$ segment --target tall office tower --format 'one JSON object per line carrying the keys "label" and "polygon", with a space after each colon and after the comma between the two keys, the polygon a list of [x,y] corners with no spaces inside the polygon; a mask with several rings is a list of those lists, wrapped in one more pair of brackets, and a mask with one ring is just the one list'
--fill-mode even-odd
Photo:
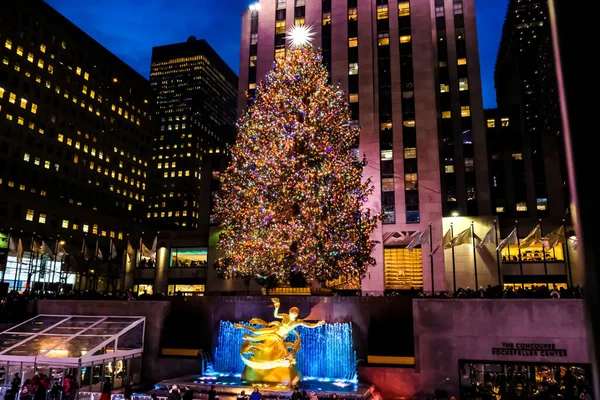
{"label": "tall office tower", "polygon": [[156,99],[156,125],[153,145],[151,197],[147,217],[155,226],[177,229],[198,229],[203,194],[210,197],[210,188],[205,188],[200,184],[203,155],[207,153],[222,153],[231,139],[230,131],[236,120],[236,103],[237,77],[206,41],[191,37],[185,42],[153,48],[150,80]]}
{"label": "tall office tower", "polygon": [[146,215],[145,193],[152,132],[151,92],[148,81],[44,2],[40,0],[6,0],[0,8],[0,154],[0,229],[6,232],[9,228],[27,238],[33,233],[54,237],[58,234],[68,242],[70,236],[81,239],[87,234],[89,242],[106,236],[104,246],[108,246],[108,238],[123,239],[126,233],[136,231]]}
{"label": "tall office tower", "polygon": [[[497,94],[498,110],[502,117],[512,118],[510,122],[519,134],[514,137],[510,157],[520,162],[524,178],[524,189],[513,194],[507,192],[508,198],[503,210],[497,214],[515,217],[532,217],[539,218],[549,216],[560,218],[564,217],[569,201],[565,159],[552,45],[547,0],[511,0],[509,4],[495,70],[495,82]],[[509,183],[507,189],[512,190]]]}
{"label": "tall office tower", "polygon": [[[367,207],[384,215],[383,223],[373,235],[379,243],[374,254],[377,264],[362,282],[362,290],[369,293],[416,288],[431,290],[430,256],[421,256],[421,249],[406,250],[410,234],[432,228],[434,244],[442,235],[442,217],[453,214],[489,215],[489,188],[474,5],[472,0],[262,0],[243,13],[238,107],[243,111],[253,95],[257,84],[272,67],[274,59],[285,56],[286,46],[285,31],[294,24],[311,26],[315,34],[313,45],[322,48],[324,61],[334,84],[339,82],[348,95],[353,121],[362,128],[358,148],[359,154],[366,154],[368,162],[363,175],[373,178],[376,187]],[[444,289],[443,251],[433,256],[436,290]]]}

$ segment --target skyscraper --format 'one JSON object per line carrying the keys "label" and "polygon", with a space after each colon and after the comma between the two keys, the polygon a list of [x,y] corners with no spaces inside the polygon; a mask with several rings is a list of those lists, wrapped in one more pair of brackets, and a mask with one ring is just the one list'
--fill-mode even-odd
{"label": "skyscraper", "polygon": [[43,1],[35,0],[6,0],[0,10],[0,98],[0,227],[52,236],[89,235],[121,239],[142,223],[146,213],[145,194],[152,130],[152,100],[148,81]]}
{"label": "skyscraper", "polygon": [[523,176],[522,185],[513,189],[510,184],[507,186],[509,201],[499,215],[540,218],[549,216],[559,218],[564,218],[569,201],[562,132],[555,72],[548,6],[547,0],[510,0],[495,69],[495,82],[499,112],[504,117],[510,117],[513,131],[517,132],[512,141],[509,156],[520,161]]}
{"label": "skyscraper", "polygon": [[182,229],[195,229],[199,227],[198,220],[201,208],[208,218],[201,196],[210,196],[210,189],[200,186],[203,155],[207,153],[222,153],[232,137],[231,130],[236,118],[236,103],[237,77],[205,40],[197,40],[192,36],[185,42],[153,48],[150,80],[156,99],[156,127],[153,143],[151,196],[147,217],[155,226]]}
{"label": "skyscraper", "polygon": [[[324,61],[333,83],[339,83],[348,95],[354,123],[362,127],[357,152],[366,155],[368,162],[363,175],[374,178],[375,189],[368,206],[376,212],[383,212],[383,223],[373,236],[380,242],[375,251],[377,265],[362,282],[363,291],[378,293],[389,290],[431,287],[431,276],[428,257],[421,257],[421,249],[411,252],[406,249],[410,234],[432,228],[434,243],[442,236],[442,217],[448,215],[485,215],[490,213],[485,135],[474,6],[473,0],[360,0],[261,0],[243,14],[238,105],[242,112],[254,94],[257,84],[270,69],[274,60],[286,54],[286,30],[294,24],[311,26],[315,34],[313,45],[322,48]],[[441,252],[434,256],[436,281],[443,286],[444,274]]]}

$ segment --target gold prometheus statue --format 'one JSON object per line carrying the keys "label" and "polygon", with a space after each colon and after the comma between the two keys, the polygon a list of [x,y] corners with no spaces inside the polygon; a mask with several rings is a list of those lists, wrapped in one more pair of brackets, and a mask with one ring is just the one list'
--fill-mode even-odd
{"label": "gold prometheus statue", "polygon": [[[242,380],[254,382],[268,382],[288,384],[296,382],[300,379],[295,367],[296,355],[300,349],[301,339],[295,328],[300,327],[314,328],[323,325],[325,321],[310,323],[298,318],[299,310],[296,306],[289,309],[289,314],[279,313],[280,303],[279,298],[271,298],[275,307],[274,317],[281,320],[268,323],[258,318],[251,319],[249,324],[262,326],[261,329],[236,323],[235,328],[248,330],[251,332],[243,336],[244,341],[240,350],[241,358],[246,366],[242,374]],[[294,342],[284,342],[291,332],[295,337]]]}

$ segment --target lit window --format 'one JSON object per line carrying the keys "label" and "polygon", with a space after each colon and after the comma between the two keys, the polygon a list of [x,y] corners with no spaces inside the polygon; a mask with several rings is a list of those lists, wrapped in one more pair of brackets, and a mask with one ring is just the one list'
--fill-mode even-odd
{"label": "lit window", "polygon": [[403,126],[406,127],[415,127],[416,123],[415,124],[415,120],[407,120],[403,121]]}
{"label": "lit window", "polygon": [[18,124],[20,125],[24,125],[24,118],[22,117],[18,117]]}
{"label": "lit window", "polygon": [[38,222],[42,224],[45,224],[46,222],[46,214],[42,213],[39,214]]}
{"label": "lit window", "polygon": [[27,61],[29,61],[31,63],[35,62],[34,61],[34,57],[33,53],[28,53],[27,57]]}
{"label": "lit window", "polygon": [[34,210],[32,209],[28,209],[26,213],[26,220],[29,221],[33,221],[34,217]]}
{"label": "lit window", "polygon": [[21,191],[25,191],[26,189],[25,185],[21,184],[19,187],[19,188]]}
{"label": "lit window", "polygon": [[253,44],[257,44],[258,36],[258,34],[256,33],[252,33],[251,36],[251,45]]}
{"label": "lit window", "polygon": [[24,161],[29,162],[30,160],[30,155],[29,153],[25,153],[23,159]]}
{"label": "lit window", "polygon": [[451,111],[442,111],[442,118],[445,119],[451,118]]}
{"label": "lit window", "polygon": [[468,172],[473,171],[474,169],[474,159],[472,158],[465,158],[465,171]]}
{"label": "lit window", "polygon": [[387,5],[381,5],[377,6],[377,18],[378,20],[387,19],[388,17],[388,9]]}
{"label": "lit window", "polygon": [[16,51],[17,55],[22,56],[23,56],[23,48],[22,46],[18,46]]}
{"label": "lit window", "polygon": [[47,194],[45,190],[41,190],[40,193],[41,196],[45,197],[46,195]]}
{"label": "lit window", "polygon": [[13,104],[15,104],[16,100],[16,94],[14,93],[10,93],[9,98],[9,102]]}
{"label": "lit window", "polygon": [[40,58],[38,61],[37,65],[38,67],[43,69],[44,67],[44,60]]}
{"label": "lit window", "polygon": [[460,91],[464,91],[469,90],[468,82],[468,78],[459,78],[459,89]]}
{"label": "lit window", "polygon": [[[285,58],[285,47],[280,47],[275,49],[275,59],[281,59]],[[169,131],[171,126],[172,125],[169,125]]]}
{"label": "lit window", "polygon": [[14,66],[14,70],[18,72],[20,71],[20,65],[17,61]]}
{"label": "lit window", "polygon": [[357,8],[352,8],[348,9],[348,20],[351,21],[357,21],[358,17],[357,12]]}
{"label": "lit window", "polygon": [[352,48],[357,47],[358,45],[358,38],[354,37],[355,38],[349,38],[349,47]]}
{"label": "lit window", "polygon": [[248,87],[250,89],[248,90],[252,90],[256,88],[256,83],[250,83]]}
{"label": "lit window", "polygon": [[400,36],[400,43],[410,43],[411,41],[411,35],[403,35],[405,36]]}
{"label": "lit window", "polygon": [[470,106],[461,106],[461,117],[470,117]]}
{"label": "lit window", "polygon": [[89,225],[85,224],[83,225],[83,229],[82,229],[84,233],[87,233],[89,230]]}
{"label": "lit window", "polygon": [[512,153],[512,157],[515,161],[516,160],[522,161],[523,159],[522,153]]}
{"label": "lit window", "polygon": [[381,46],[385,46],[389,45],[389,33],[381,33],[379,34],[378,35],[378,45]]}
{"label": "lit window", "polygon": [[454,173],[454,165],[445,165],[445,173]]}
{"label": "lit window", "polygon": [[405,148],[404,149],[404,159],[412,159],[416,158],[416,148],[412,147],[407,147]]}
{"label": "lit window", "polygon": [[67,229],[68,229],[69,225],[69,221],[67,220],[62,220],[62,228]]}
{"label": "lit window", "polygon": [[31,107],[31,111],[33,114],[37,114],[37,104],[33,103],[32,103]]}
{"label": "lit window", "polygon": [[48,72],[52,75],[54,71],[54,69],[53,65],[48,65]]}
{"label": "lit window", "polygon": [[527,210],[527,206],[526,202],[518,202],[516,205],[516,211],[521,212],[526,212]]}
{"label": "lit window", "polygon": [[537,210],[542,211],[548,210],[547,209],[547,198],[537,198],[536,201],[537,206]]}
{"label": "lit window", "polygon": [[81,73],[82,71],[80,67],[76,67],[76,73],[77,75],[81,75]]}
{"label": "lit window", "polygon": [[466,65],[467,63],[467,59],[465,58],[459,58],[458,61],[458,65]]}
{"label": "lit window", "polygon": [[92,234],[96,234],[95,235],[98,233],[98,226],[97,224],[93,224],[92,230]]}
{"label": "lit window", "polygon": [[435,16],[438,17],[443,17],[444,15],[444,7],[442,6],[436,6],[435,9]]}
{"label": "lit window", "polygon": [[505,118],[501,118],[501,126],[504,127],[508,127],[509,125],[509,118],[507,117],[503,117]]}
{"label": "lit window", "polygon": [[331,14],[330,12],[328,13],[323,13],[322,20],[322,22],[323,26],[332,24],[331,23]]}
{"label": "lit window", "polygon": [[438,66],[441,67],[447,67],[447,61],[439,61]]}
{"label": "lit window", "polygon": [[12,122],[13,118],[12,115],[8,114],[6,114],[6,119],[11,120]]}
{"label": "lit window", "polygon": [[440,84],[440,91],[441,93],[445,93],[450,91],[449,85],[445,84]]}
{"label": "lit window", "polygon": [[501,206],[497,206],[496,208],[496,212],[500,213],[505,211],[505,207]]}
{"label": "lit window", "polygon": [[4,96],[5,89],[1,87],[0,88],[0,98],[3,98]]}
{"label": "lit window", "polygon": [[393,150],[389,150],[389,149],[387,150],[381,150],[381,160],[392,160],[393,158]]}
{"label": "lit window", "polygon": [[463,12],[463,7],[462,3],[456,3],[456,1],[453,5],[454,13],[455,15],[462,14]]}
{"label": "lit window", "polygon": [[89,73],[85,72],[84,74],[84,78],[85,80],[89,80]]}
{"label": "lit window", "polygon": [[349,97],[349,102],[352,103],[357,103],[358,101],[358,94],[350,94]]}
{"label": "lit window", "polygon": [[405,189],[408,190],[412,190],[417,188],[417,175],[416,173],[413,173],[409,174],[405,174]]}
{"label": "lit window", "polygon": [[28,124],[29,129],[34,130],[35,126],[35,123],[31,121]]}
{"label": "lit window", "polygon": [[398,3],[399,18],[400,17],[410,16],[410,2],[406,1]]}
{"label": "lit window", "polygon": [[34,164],[36,165],[40,165],[40,158],[38,157],[37,156],[34,160]]}
{"label": "lit window", "polygon": [[284,34],[285,32],[286,23],[284,19],[283,21],[276,21],[276,26],[275,33],[278,34]]}
{"label": "lit window", "polygon": [[3,64],[8,65],[9,65],[10,60],[8,56],[4,56],[3,60]]}
{"label": "lit window", "polygon": [[357,75],[358,73],[358,63],[350,63],[349,66],[349,75]]}
{"label": "lit window", "polygon": [[50,161],[46,160],[44,166],[45,169],[49,169],[50,167]]}
{"label": "lit window", "polygon": [[494,128],[495,126],[495,119],[488,119],[487,122],[487,127],[490,128]]}
{"label": "lit window", "polygon": [[41,44],[40,47],[40,51],[43,53],[47,52],[46,51],[46,46],[45,44]]}
{"label": "lit window", "polygon": [[27,105],[27,100],[23,98],[21,98],[20,102],[20,106],[22,109],[26,109]]}

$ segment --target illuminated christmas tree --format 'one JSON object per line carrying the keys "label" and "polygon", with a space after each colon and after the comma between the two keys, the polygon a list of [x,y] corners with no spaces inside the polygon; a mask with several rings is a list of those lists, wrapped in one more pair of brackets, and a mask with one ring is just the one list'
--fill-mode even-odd
{"label": "illuminated christmas tree", "polygon": [[300,273],[309,279],[324,281],[343,277],[362,278],[370,265],[376,262],[370,254],[375,244],[370,238],[380,216],[372,216],[364,206],[373,189],[370,179],[362,182],[362,173],[365,161],[357,160],[352,151],[358,140],[358,129],[351,125],[351,114],[342,89],[327,84],[327,71],[323,65],[321,53],[308,45],[310,30],[297,26],[291,36],[292,44],[285,59],[279,60],[263,82],[259,83],[254,101],[240,119],[237,142],[231,151],[232,160],[222,179],[222,189],[216,207],[216,214],[222,226],[219,247],[223,254],[217,266],[224,275],[263,279],[270,278],[285,280]]}

